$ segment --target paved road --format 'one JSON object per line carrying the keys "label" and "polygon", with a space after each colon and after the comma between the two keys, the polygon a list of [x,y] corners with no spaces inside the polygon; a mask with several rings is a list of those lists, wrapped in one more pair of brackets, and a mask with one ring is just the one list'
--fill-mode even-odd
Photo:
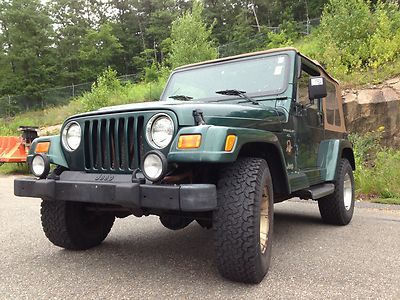
{"label": "paved road", "polygon": [[60,249],[50,244],[42,232],[39,217],[40,200],[15,198],[12,192],[12,178],[0,177],[0,299],[89,298],[93,299],[116,298],[132,298],[225,299],[229,298],[246,299],[400,299],[400,210],[382,206],[378,207],[358,208],[352,223],[346,227],[335,227],[322,224],[320,220],[317,205],[307,202],[288,202],[276,205],[276,218],[272,267],[268,276],[260,285],[254,286],[231,283],[219,277],[213,260],[212,233],[194,224],[181,231],[173,232],[163,228],[156,217],[150,217],[138,219],[133,217],[117,221],[109,236],[99,248],[82,252],[73,252]]}

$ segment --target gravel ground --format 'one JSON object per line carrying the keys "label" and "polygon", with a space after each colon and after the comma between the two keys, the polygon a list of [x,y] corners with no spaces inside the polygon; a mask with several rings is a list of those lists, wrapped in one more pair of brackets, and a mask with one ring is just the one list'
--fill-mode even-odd
{"label": "gravel ground", "polygon": [[184,230],[173,232],[163,228],[156,217],[118,219],[106,241],[95,249],[79,252],[66,251],[52,245],[45,237],[41,229],[39,210],[40,203],[38,199],[18,198],[13,195],[13,177],[0,177],[0,299],[74,299],[135,298],[223,299],[400,299],[400,210],[393,206],[362,204],[357,206],[353,222],[344,228],[321,224],[317,205],[313,202],[290,201],[275,205],[275,227],[272,265],[268,275],[261,284],[255,286],[232,283],[223,279],[218,275],[213,258],[212,241],[212,232],[203,229],[194,223]]}

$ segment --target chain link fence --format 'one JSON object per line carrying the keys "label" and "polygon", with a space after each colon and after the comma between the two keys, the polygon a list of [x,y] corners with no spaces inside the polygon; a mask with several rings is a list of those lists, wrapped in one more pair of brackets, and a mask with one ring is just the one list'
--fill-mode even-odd
{"label": "chain link fence", "polygon": [[[10,117],[21,112],[49,107],[64,105],[68,104],[72,99],[90,91],[93,84],[93,81],[79,84],[62,87],[43,90],[33,95],[8,95],[0,98],[0,118]],[[141,78],[136,74],[131,74],[118,77],[121,82],[138,82]]]}
{"label": "chain link fence", "polygon": [[[90,91],[92,86],[93,82],[87,82],[79,84],[56,88],[47,89],[39,92],[34,95],[9,95],[0,97],[0,118],[9,117],[21,112],[55,106],[64,105],[68,104],[72,99]],[[219,57],[224,57],[264,49],[267,41],[267,33],[259,33],[250,37],[249,37],[247,41],[236,41],[219,46],[218,49]],[[298,31],[302,34],[308,35],[312,28],[320,24],[320,18],[302,21],[297,23]],[[138,82],[142,78],[136,74],[130,74],[118,77],[123,82]],[[275,33],[281,33],[281,27],[268,27],[268,30]]]}
{"label": "chain link fence", "polygon": [[[267,33],[258,33],[248,38],[246,42],[240,41],[235,41],[222,45],[217,48],[218,50],[219,57],[225,57],[229,56],[236,55],[243,53],[265,49],[267,42]],[[303,21],[297,22],[296,26],[297,31],[301,34],[305,35],[309,35],[312,29],[320,24],[320,18],[316,18]],[[282,31],[281,27],[266,27],[269,31],[278,34]]]}

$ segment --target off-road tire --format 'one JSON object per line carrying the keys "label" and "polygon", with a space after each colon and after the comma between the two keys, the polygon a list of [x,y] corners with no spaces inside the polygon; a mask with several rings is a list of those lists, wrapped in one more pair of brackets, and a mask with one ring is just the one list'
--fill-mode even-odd
{"label": "off-road tire", "polygon": [[[333,194],[324,197],[318,200],[319,209],[322,219],[326,223],[336,225],[345,225],[349,224],[352,218],[354,211],[355,198],[354,191],[354,180],[352,168],[348,160],[346,159],[341,159],[337,168],[336,179],[334,183],[335,185],[335,189]],[[346,210],[345,204],[344,197],[344,187],[345,177],[347,173],[351,183],[351,203],[350,207]]]}
{"label": "off-road tire", "polygon": [[160,221],[163,226],[168,229],[173,230],[178,230],[183,229],[189,225],[193,220],[188,218],[184,218],[179,216],[161,215],[163,216],[160,216]]}
{"label": "off-road tire", "polygon": [[[218,207],[213,215],[214,243],[217,265],[219,271],[223,277],[234,281],[254,284],[261,282],[268,271],[271,259],[271,254],[273,223],[273,193],[272,180],[267,162],[258,158],[242,158],[222,170],[217,186]],[[262,252],[260,244],[261,240],[260,235],[261,203],[264,198],[268,211],[268,224],[266,249]]]}
{"label": "off-road tire", "polygon": [[54,245],[71,250],[85,250],[97,246],[106,238],[112,227],[115,219],[115,217],[112,213],[91,211],[87,210],[87,204],[81,202],[63,201],[49,201],[43,200],[41,206],[41,220],[43,229],[46,236]]}

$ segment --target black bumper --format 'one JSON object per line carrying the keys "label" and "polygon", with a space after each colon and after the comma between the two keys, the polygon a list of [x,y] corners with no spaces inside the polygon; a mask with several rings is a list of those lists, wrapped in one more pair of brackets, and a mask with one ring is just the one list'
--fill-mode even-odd
{"label": "black bumper", "polygon": [[147,184],[141,184],[132,182],[132,175],[89,174],[81,172],[66,171],[62,173],[59,180],[30,178],[16,179],[14,182],[14,192],[15,196],[41,198],[46,200],[75,201],[102,204],[111,204],[118,205],[129,208],[146,208],[192,212],[210,211],[215,209],[217,205],[216,186],[212,184],[165,185]]}

